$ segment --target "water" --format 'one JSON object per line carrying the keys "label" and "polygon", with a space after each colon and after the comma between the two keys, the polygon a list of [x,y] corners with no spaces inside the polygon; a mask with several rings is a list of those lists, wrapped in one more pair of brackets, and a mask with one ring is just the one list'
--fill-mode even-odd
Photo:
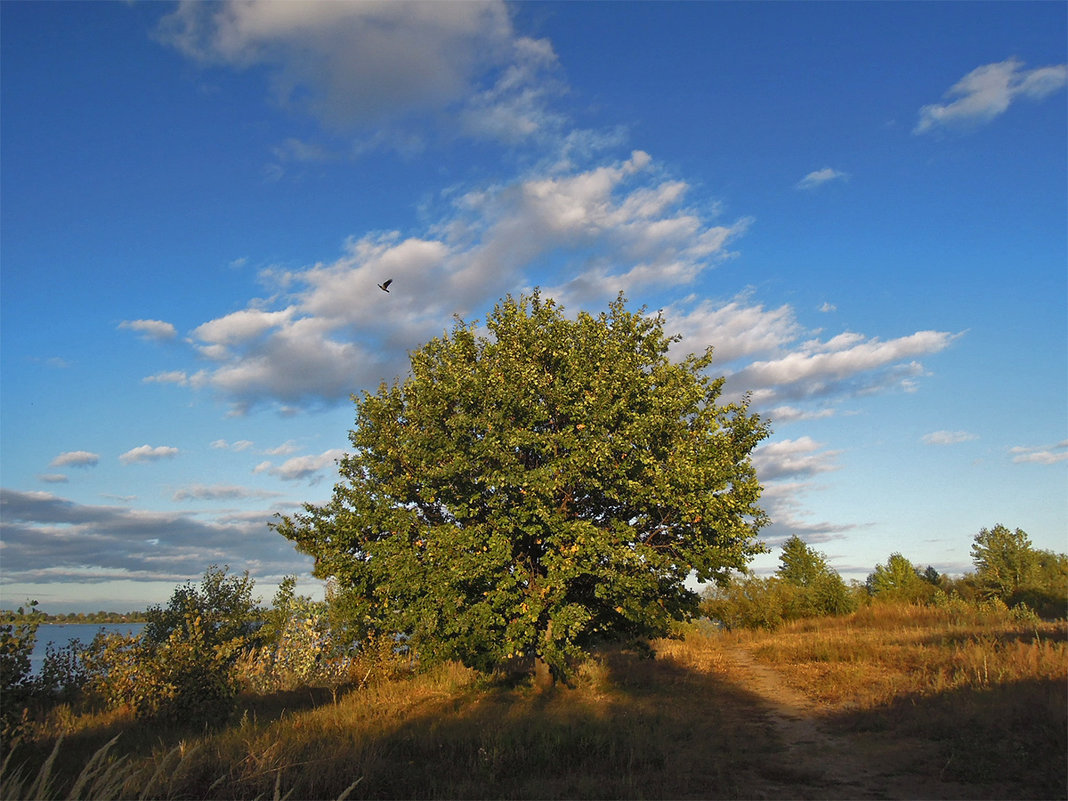
{"label": "water", "polygon": [[37,630],[37,639],[31,657],[31,673],[37,673],[43,664],[47,647],[50,643],[61,649],[72,639],[78,639],[83,646],[87,646],[101,630],[123,634],[140,634],[144,627],[145,623],[132,623],[130,624],[40,624]]}

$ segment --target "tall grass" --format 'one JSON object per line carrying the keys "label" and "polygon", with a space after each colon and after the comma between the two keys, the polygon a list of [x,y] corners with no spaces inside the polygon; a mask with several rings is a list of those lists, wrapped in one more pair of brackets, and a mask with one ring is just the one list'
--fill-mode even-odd
{"label": "tall grass", "polygon": [[[773,667],[797,690],[817,701],[829,727],[904,777],[897,793],[914,777],[935,794],[962,797],[1064,797],[1068,663],[1066,624],[1013,618],[1007,611],[874,606],[849,616],[797,622],[773,633],[691,631],[685,639],[655,642],[655,660],[620,650],[604,650],[579,669],[571,685],[540,693],[530,681],[480,675],[453,663],[416,675],[386,676],[339,695],[326,688],[243,695],[233,724],[214,732],[153,727],[131,716],[62,714],[36,729],[36,739],[9,748],[0,771],[0,798],[682,798],[819,797],[828,788],[787,782],[783,770],[784,748],[731,654],[742,647]],[[891,798],[893,789],[865,788]]]}
{"label": "tall grass", "polygon": [[47,798],[67,797],[68,788],[81,781],[85,798],[132,797],[267,798],[288,794],[296,798],[455,798],[524,798],[745,797],[746,776],[759,773],[772,748],[745,692],[722,683],[714,674],[700,672],[683,651],[651,661],[616,650],[582,667],[571,686],[540,693],[531,682],[483,677],[454,663],[408,678],[380,682],[304,709],[269,711],[246,700],[246,713],[237,724],[213,734],[186,737],[180,752],[174,742],[137,743],[144,730],[136,727],[94,763],[109,766],[117,748],[128,749],[106,782],[94,783],[99,766],[83,781],[77,764],[60,765],[75,735],[69,735],[58,752],[32,754],[22,773],[10,769],[1,780],[3,797],[20,797],[30,784],[21,777],[48,775]]}
{"label": "tall grass", "polygon": [[723,641],[748,648],[761,661],[773,666],[793,688],[816,700],[829,722],[853,733],[925,743],[913,756],[914,768],[964,783],[1002,782],[1020,788],[1019,797],[1067,797],[1068,786],[1068,621],[1045,621],[993,604],[982,606],[955,604],[944,608],[898,604],[875,604],[848,616],[797,621],[775,633],[743,632],[726,635]]}

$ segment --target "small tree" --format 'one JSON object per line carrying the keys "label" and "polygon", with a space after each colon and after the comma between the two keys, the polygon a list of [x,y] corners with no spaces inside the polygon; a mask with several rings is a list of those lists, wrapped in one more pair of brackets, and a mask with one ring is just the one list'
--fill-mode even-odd
{"label": "small tree", "polygon": [[206,570],[199,587],[189,583],[176,587],[166,606],[153,605],[146,612],[147,623],[144,630],[144,637],[148,642],[158,644],[166,642],[175,631],[185,628],[189,619],[200,618],[203,635],[212,646],[231,642],[238,638],[250,639],[262,623],[263,613],[253,596],[254,582],[247,571],[240,575],[228,574],[229,566],[210,565]]}
{"label": "small tree", "polygon": [[933,596],[935,588],[923,580],[910,560],[898,553],[892,553],[885,566],[881,564],[876,565],[873,573],[868,575],[867,582],[868,590],[872,595],[884,600],[894,600],[915,601],[924,600]]}
{"label": "small tree", "polygon": [[140,641],[128,644],[103,641],[98,649],[103,665],[111,664],[113,654],[122,662],[132,653],[134,665],[133,695],[129,700],[139,716],[195,725],[213,725],[223,722],[232,710],[236,687],[233,667],[237,660],[255,641],[263,614],[252,595],[254,584],[247,571],[241,576],[227,574],[229,568],[212,565],[206,570],[199,588],[187,583],[176,588],[166,607],[154,606],[146,611],[148,621]]}
{"label": "small tree", "polygon": [[1039,562],[1038,553],[1034,550],[1027,534],[1020,527],[1012,531],[999,524],[990,529],[983,529],[975,536],[971,551],[981,592],[986,597],[997,597],[1007,602],[1020,590],[1033,584],[1038,574]]}
{"label": "small tree", "polygon": [[537,293],[499,303],[486,322],[490,337],[479,336],[475,326],[458,321],[450,336],[434,340],[411,354],[411,377],[355,399],[356,424],[350,435],[354,452],[342,460],[332,502],[275,523],[277,530],[315,558],[315,575],[338,580],[350,609],[370,631],[402,636],[422,660],[457,659],[484,670],[512,657],[544,659],[557,673],[599,638],[644,638],[668,633],[672,621],[695,613],[698,596],[684,584],[691,574],[704,581],[721,579],[763,550],[755,536],[766,517],[757,505],[760,489],[749,455],[767,430],[745,403],[720,404],[723,380],[706,377],[712,351],[672,363],[661,320],[626,311],[622,295],[599,317],[581,312],[574,321]]}
{"label": "small tree", "polygon": [[13,616],[13,622],[0,625],[0,736],[5,740],[17,733],[21,723],[21,718],[33,693],[35,683],[31,671],[32,653],[36,644],[37,630],[43,614],[37,610],[37,601],[30,601],[27,608],[19,607]]}
{"label": "small tree", "polygon": [[793,617],[845,614],[854,610],[855,605],[849,590],[837,572],[827,564],[826,556],[810,547],[799,536],[794,535],[784,543],[777,575],[784,581],[800,590],[795,601],[796,607]]}
{"label": "small tree", "polygon": [[776,573],[785,580],[800,587],[809,587],[815,584],[818,579],[830,571],[824,555],[811,548],[797,535],[793,535],[783,544],[780,559],[780,566]]}

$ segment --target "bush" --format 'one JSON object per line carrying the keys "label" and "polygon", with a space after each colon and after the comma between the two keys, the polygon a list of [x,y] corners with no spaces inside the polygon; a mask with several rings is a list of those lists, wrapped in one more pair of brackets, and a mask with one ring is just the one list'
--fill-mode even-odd
{"label": "bush", "polygon": [[0,625],[0,724],[0,735],[5,741],[18,733],[27,714],[27,707],[35,689],[35,683],[31,673],[31,657],[36,641],[36,636],[41,615],[36,611],[37,601],[29,603],[29,611],[19,606],[15,622]]}
{"label": "bush", "polygon": [[774,630],[787,621],[804,616],[803,589],[775,577],[763,578],[748,576],[738,579],[733,579],[725,586],[706,589],[701,611],[708,617],[728,629],[743,628]]}
{"label": "bush", "polygon": [[231,668],[243,643],[239,637],[223,643],[213,643],[201,617],[188,617],[184,627],[173,632],[166,642],[150,651],[150,657],[141,664],[141,675],[132,700],[135,712],[139,718],[152,718],[168,724],[186,724],[198,727],[222,725],[233,711],[236,688]]}
{"label": "bush", "polygon": [[326,604],[312,601],[309,597],[294,595],[295,579],[286,576],[281,585],[260,637],[261,645],[248,650],[238,661],[236,672],[242,685],[257,692],[293,689],[302,686],[324,686],[335,688],[348,681],[348,659],[344,645],[339,641],[330,625]]}
{"label": "bush", "polygon": [[141,637],[100,633],[82,656],[86,676],[85,686],[91,698],[112,709],[128,705],[138,718],[202,728],[223,724],[234,709],[237,688],[234,667],[241,655],[253,646],[260,613],[251,597],[253,583],[246,572],[243,577],[226,575],[227,568],[209,567],[200,588],[187,584],[176,589],[166,608],[157,606],[148,611],[149,622]]}

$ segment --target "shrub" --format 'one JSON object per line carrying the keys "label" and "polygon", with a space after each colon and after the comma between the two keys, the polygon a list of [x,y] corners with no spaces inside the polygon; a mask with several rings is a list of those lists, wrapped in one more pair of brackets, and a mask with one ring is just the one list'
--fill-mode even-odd
{"label": "shrub", "polygon": [[19,606],[14,622],[0,625],[0,714],[0,736],[5,740],[17,734],[27,713],[27,707],[35,688],[34,680],[31,674],[31,657],[36,641],[36,636],[41,615],[36,611],[37,601],[31,601],[28,610]]}

